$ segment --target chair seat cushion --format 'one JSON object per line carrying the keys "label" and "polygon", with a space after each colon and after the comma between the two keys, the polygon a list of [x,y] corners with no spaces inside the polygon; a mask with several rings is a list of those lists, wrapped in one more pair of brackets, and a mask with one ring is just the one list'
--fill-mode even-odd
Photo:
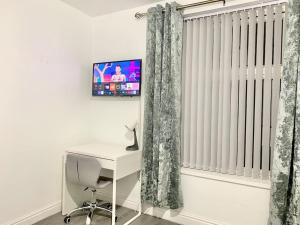
{"label": "chair seat cushion", "polygon": [[112,184],[113,179],[108,177],[100,176],[99,177],[97,183],[98,184],[94,187],[97,189],[99,188],[100,189],[104,188],[110,185],[111,184]]}
{"label": "chair seat cushion", "polygon": [[111,183],[112,185],[112,181],[110,180],[105,180],[107,181],[100,180],[99,182],[98,180],[97,186],[95,188],[103,189],[104,188],[110,185]]}

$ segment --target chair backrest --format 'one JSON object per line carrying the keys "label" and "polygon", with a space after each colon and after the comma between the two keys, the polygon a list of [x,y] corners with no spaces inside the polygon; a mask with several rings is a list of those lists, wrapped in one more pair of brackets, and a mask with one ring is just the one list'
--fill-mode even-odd
{"label": "chair backrest", "polygon": [[99,178],[101,169],[101,165],[97,159],[98,158],[75,154],[68,154],[67,157],[66,174],[68,181],[79,184],[86,187],[95,188],[97,187],[97,183]]}
{"label": "chair backrest", "polygon": [[68,181],[69,182],[77,184],[79,184],[78,164],[78,159],[77,155],[73,154],[67,154],[66,163],[66,168],[65,173],[66,171],[66,177]]}

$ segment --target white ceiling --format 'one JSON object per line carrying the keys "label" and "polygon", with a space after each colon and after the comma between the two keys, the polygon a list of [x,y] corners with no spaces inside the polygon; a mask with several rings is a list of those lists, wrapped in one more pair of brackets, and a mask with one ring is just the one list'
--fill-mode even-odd
{"label": "white ceiling", "polygon": [[102,15],[114,12],[123,10],[137,7],[148,4],[153,3],[160,1],[161,0],[61,0],[66,3],[88,15],[93,17]]}

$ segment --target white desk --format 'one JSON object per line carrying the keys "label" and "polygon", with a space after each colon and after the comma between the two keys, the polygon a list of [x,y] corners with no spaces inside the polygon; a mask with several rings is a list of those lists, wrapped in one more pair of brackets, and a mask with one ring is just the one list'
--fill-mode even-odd
{"label": "white desk", "polygon": [[[116,207],[116,196],[117,180],[121,179],[129,175],[137,172],[141,170],[141,151],[125,151],[126,146],[119,145],[115,144],[101,143],[94,143],[90,144],[72,147],[67,150],[64,157],[63,187],[62,214],[65,215],[70,211],[75,208],[79,207],[77,199],[82,198],[83,193],[81,196],[71,195],[72,189],[76,187],[68,185],[65,175],[66,154],[80,154],[88,156],[96,157],[99,161],[103,169],[111,170],[113,174],[112,211],[112,225],[115,225]],[[141,204],[139,204],[139,211],[137,215],[125,223],[123,225],[128,225],[138,217],[141,215]]]}

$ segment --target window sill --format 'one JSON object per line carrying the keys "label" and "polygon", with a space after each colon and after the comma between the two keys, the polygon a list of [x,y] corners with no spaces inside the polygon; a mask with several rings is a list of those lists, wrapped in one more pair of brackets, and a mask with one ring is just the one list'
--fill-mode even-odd
{"label": "window sill", "polygon": [[225,174],[224,174],[213,172],[200,170],[187,168],[181,168],[181,174],[189,176],[198,177],[205,179],[213,180],[223,182],[230,183],[252,187],[262,189],[270,190],[271,186],[271,184],[270,180],[266,180],[256,179],[248,177]]}

